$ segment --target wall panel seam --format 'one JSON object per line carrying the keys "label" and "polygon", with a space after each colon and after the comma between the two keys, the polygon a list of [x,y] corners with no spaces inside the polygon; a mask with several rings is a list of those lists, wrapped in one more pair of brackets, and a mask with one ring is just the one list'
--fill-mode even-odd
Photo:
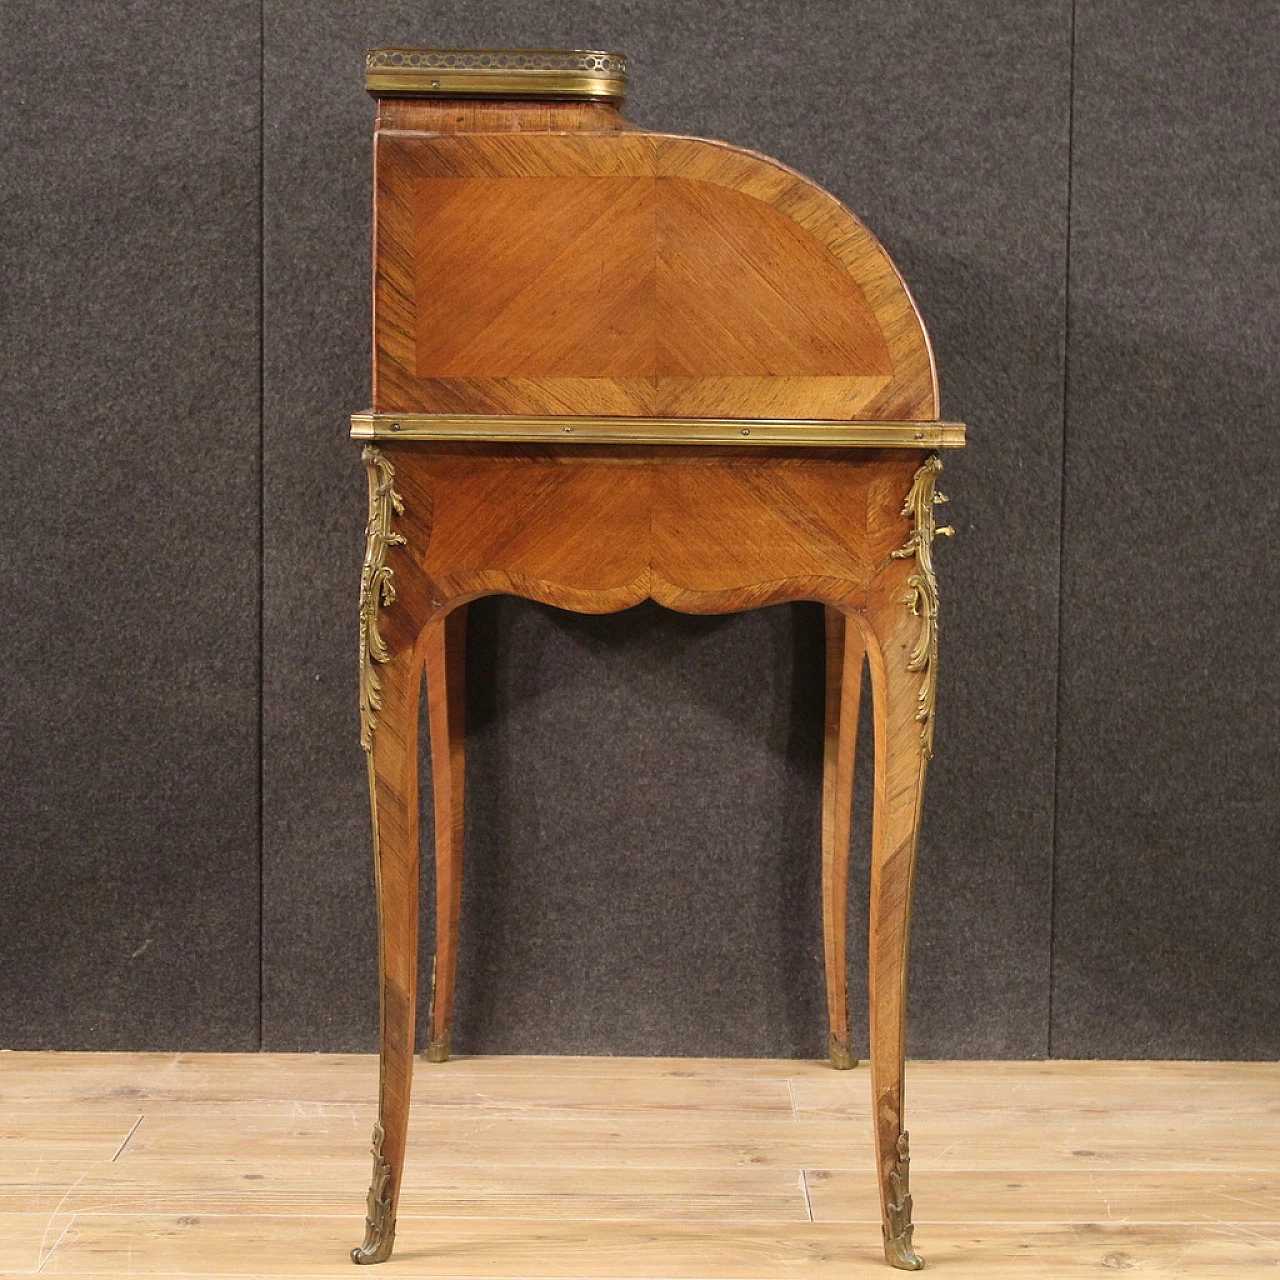
{"label": "wall panel seam", "polygon": [[264,1049],[265,1019],[265,762],[265,510],[265,327],[266,315],[265,270],[266,219],[265,214],[265,0],[258,0],[258,51],[258,224],[259,242],[257,248],[258,282],[258,428],[257,630],[258,650],[257,691],[258,734],[257,789],[258,881],[258,1051]]}
{"label": "wall panel seam", "polygon": [[1063,315],[1062,408],[1058,529],[1058,586],[1054,729],[1052,819],[1050,854],[1048,972],[1047,981],[1046,1058],[1053,1058],[1054,1043],[1057,894],[1060,848],[1064,646],[1064,589],[1067,495],[1071,337],[1071,272],[1076,48],[1077,0],[1072,0],[1070,12],[1067,113]]}

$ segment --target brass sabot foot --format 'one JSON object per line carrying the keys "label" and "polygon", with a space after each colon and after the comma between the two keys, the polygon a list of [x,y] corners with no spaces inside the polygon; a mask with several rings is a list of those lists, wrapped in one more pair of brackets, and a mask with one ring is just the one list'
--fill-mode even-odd
{"label": "brass sabot foot", "polygon": [[853,1057],[847,1043],[832,1035],[829,1041],[829,1058],[832,1068],[838,1070],[848,1070],[858,1067],[858,1060]]}
{"label": "brass sabot foot", "polygon": [[917,1271],[924,1268],[924,1262],[915,1252],[913,1246],[912,1199],[909,1189],[910,1154],[908,1133],[904,1131],[899,1134],[895,1146],[896,1160],[888,1175],[888,1188],[890,1195],[885,1206],[884,1237],[885,1258],[890,1265],[899,1269]]}
{"label": "brass sabot foot", "polygon": [[390,1258],[394,1242],[394,1231],[378,1234],[369,1229],[364,1243],[351,1251],[352,1261],[358,1264],[370,1264],[384,1262]]}
{"label": "brass sabot foot", "polygon": [[351,1252],[352,1261],[360,1265],[384,1262],[391,1256],[395,1233],[391,1187],[392,1169],[383,1156],[384,1129],[380,1119],[374,1126],[372,1142],[373,1174],[367,1198],[366,1232],[363,1244]]}
{"label": "brass sabot foot", "polygon": [[910,1231],[903,1235],[887,1239],[884,1246],[886,1261],[892,1266],[899,1269],[917,1271],[924,1269],[925,1265],[924,1261],[914,1250],[911,1240]]}
{"label": "brass sabot foot", "polygon": [[426,1060],[433,1063],[442,1063],[449,1060],[450,1052],[450,1033],[447,1029],[438,1036],[432,1038],[424,1055]]}

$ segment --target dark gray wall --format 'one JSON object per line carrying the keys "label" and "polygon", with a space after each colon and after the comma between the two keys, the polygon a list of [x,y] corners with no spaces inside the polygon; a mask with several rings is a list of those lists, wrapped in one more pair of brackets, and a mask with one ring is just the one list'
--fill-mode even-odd
{"label": "dark gray wall", "polygon": [[1052,1051],[1059,1055],[1275,1057],[1280,1051],[1280,861],[1277,835],[1276,596],[1278,325],[1277,175],[1280,171],[1279,13],[1273,3],[1084,4],[1077,17],[1062,615],[1060,760]]}
{"label": "dark gray wall", "polygon": [[[376,1032],[372,882],[354,693],[354,594],[362,539],[363,481],[344,417],[368,400],[369,101],[361,89],[361,52],[376,43],[620,47],[635,61],[629,115],[646,126],[719,137],[775,155],[821,181],[866,218],[906,273],[935,338],[946,414],[971,423],[971,449],[947,460],[956,540],[940,547],[945,613],[942,701],[919,878],[910,1050],[919,1056],[1273,1056],[1280,1050],[1274,749],[1266,514],[1276,359],[1274,213],[1275,33],[1261,4],[919,4],[492,3],[480,14],[424,3],[153,4],[114,19],[87,3],[24,18],[9,50],[11,211],[5,566],[7,577],[2,949],[12,1046],[367,1050]],[[818,1055],[824,1043],[817,906],[821,624],[812,606],[694,619],[650,607],[599,619],[501,599],[472,607],[468,868],[456,1048],[465,1051]],[[74,47],[91,71],[50,93],[38,51]],[[855,897],[854,992],[861,989],[864,891]]]}
{"label": "dark gray wall", "polygon": [[0,772],[0,954],[4,1043],[17,1047],[250,1049],[259,1045],[259,313],[258,16],[256,3],[111,6],[74,0],[55,6],[7,6],[3,72],[5,163],[2,566],[3,576]]}

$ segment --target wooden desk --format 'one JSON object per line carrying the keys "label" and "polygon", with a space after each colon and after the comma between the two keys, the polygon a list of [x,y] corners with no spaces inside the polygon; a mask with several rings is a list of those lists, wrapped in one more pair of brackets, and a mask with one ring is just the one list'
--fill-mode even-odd
{"label": "wooden desk", "polygon": [[876,743],[870,934],[871,1063],[886,1259],[915,1270],[902,1090],[906,966],[915,852],[926,763],[932,752],[939,602],[931,557],[939,450],[963,444],[963,427],[938,421],[936,377],[926,332],[907,290],[880,244],[836,199],[773,160],[720,143],[643,132],[620,116],[625,61],[613,54],[379,50],[369,56],[368,85],[379,101],[375,140],[374,409],[352,419],[368,474],[369,518],[360,605],[361,738],[368,757],[379,909],[383,1065],[366,1238],[353,1259],[372,1263],[390,1256],[406,1139],[418,993],[418,695],[426,672],[434,795],[437,950],[430,1006],[430,1061],[448,1058],[462,884],[464,740],[463,673],[466,603],[503,592],[582,612],[611,612],[651,599],[676,610],[712,614],[801,599],[825,604],[828,658],[823,831],[823,919],[832,1066],[851,1067],[845,951],[851,794],[862,665],[870,664]]}

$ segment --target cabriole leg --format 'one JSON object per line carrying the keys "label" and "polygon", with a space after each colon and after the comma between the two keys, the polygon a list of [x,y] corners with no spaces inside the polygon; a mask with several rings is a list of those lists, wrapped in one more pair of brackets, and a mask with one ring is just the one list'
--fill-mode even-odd
{"label": "cabriole leg", "polygon": [[412,1078],[417,978],[419,863],[418,798],[418,714],[422,656],[401,632],[398,643],[389,644],[381,628],[380,611],[396,604],[399,591],[394,557],[407,538],[394,527],[406,508],[394,486],[395,469],[391,458],[373,445],[361,453],[368,480],[369,514],[360,594],[359,665],[361,740],[367,759],[377,900],[380,992],[380,1065],[379,1114],[373,1130],[373,1174],[368,1194],[365,1239],[351,1254],[355,1263],[385,1262],[393,1250],[396,1211],[403,1173]]}
{"label": "cabriole leg", "polygon": [[875,708],[875,783],[869,941],[870,1031],[874,1119],[886,1259],[895,1267],[917,1271],[925,1265],[913,1248],[912,1201],[909,1183],[909,1136],[904,1127],[903,1088],[908,953],[917,846],[927,763],[932,754],[938,653],[938,589],[932,563],[934,534],[952,534],[952,528],[936,526],[934,506],[947,500],[934,487],[942,462],[932,454],[916,470],[901,513],[913,522],[905,543],[890,555],[900,566],[885,566],[871,592],[869,619],[877,640],[869,651]]}
{"label": "cabriole leg", "polygon": [[881,655],[872,654],[875,730],[875,793],[873,825],[869,939],[870,1048],[875,1133],[886,1260],[896,1267],[918,1271],[924,1264],[913,1249],[912,1202],[909,1187],[909,1139],[904,1127],[903,1090],[907,975],[912,900],[920,808],[926,761],[917,714],[922,677],[908,669],[911,628],[901,627],[887,638]]}
{"label": "cabriole leg", "polygon": [[845,1070],[857,1066],[850,1049],[846,946],[852,793],[864,650],[864,642],[858,626],[834,606],[826,606],[826,699],[824,759],[822,891],[824,948],[829,1026],[829,1054],[832,1067]]}
{"label": "cabriole leg", "polygon": [[413,1067],[418,945],[419,851],[417,757],[418,711],[421,671],[420,659],[408,648],[378,668],[380,706],[368,754],[378,902],[381,1005],[379,1116],[373,1135],[374,1172],[368,1198],[365,1241],[351,1255],[357,1263],[383,1262],[391,1255],[405,1153]]}

